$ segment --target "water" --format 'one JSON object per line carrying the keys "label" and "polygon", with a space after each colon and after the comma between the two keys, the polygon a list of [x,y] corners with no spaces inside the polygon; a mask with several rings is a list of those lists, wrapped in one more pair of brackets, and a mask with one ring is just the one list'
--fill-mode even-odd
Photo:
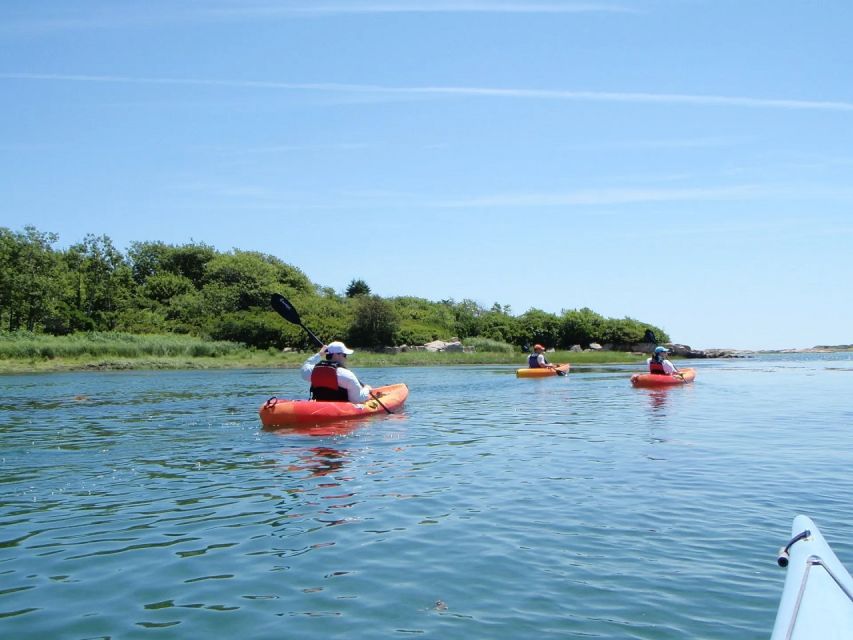
{"label": "water", "polygon": [[491,638],[768,638],[785,575],[773,562],[797,512],[811,515],[845,565],[853,569],[853,359],[847,354],[698,362],[696,384],[658,392],[631,388],[626,367],[576,367],[567,378],[517,380],[511,367],[357,369],[362,378],[375,385],[404,380],[412,391],[404,413],[311,433],[263,432],[256,411],[268,396],[305,397],[296,370],[82,373],[0,377],[0,633],[3,638]]}

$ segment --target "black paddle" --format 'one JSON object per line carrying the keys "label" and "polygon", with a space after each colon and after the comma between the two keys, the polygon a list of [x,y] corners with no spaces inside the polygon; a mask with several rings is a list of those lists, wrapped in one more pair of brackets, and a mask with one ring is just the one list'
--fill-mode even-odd
{"label": "black paddle", "polygon": [[[301,327],[318,347],[322,347],[324,343],[309,329],[303,324],[298,313],[288,300],[278,293],[271,295],[271,305],[274,310],[286,320]],[[371,390],[369,394],[388,414],[392,413]]]}

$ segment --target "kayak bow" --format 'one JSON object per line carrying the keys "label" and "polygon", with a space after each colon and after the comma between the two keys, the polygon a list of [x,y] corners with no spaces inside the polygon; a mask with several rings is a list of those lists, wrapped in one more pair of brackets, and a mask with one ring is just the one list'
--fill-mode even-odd
{"label": "kayak bow", "polygon": [[853,579],[827,543],[812,520],[805,515],[799,515],[793,520],[791,541],[780,551],[777,561],[780,566],[788,568],[771,640],[826,640],[850,638],[853,627]]}

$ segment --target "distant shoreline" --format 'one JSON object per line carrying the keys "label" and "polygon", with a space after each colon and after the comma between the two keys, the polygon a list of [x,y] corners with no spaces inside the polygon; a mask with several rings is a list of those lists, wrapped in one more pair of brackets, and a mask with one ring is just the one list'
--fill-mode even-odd
{"label": "distant shoreline", "polygon": [[[137,357],[86,354],[75,357],[35,358],[0,358],[0,375],[99,371],[189,370],[246,369],[270,368],[287,369],[299,368],[309,352],[273,353],[266,351],[213,356],[161,356],[141,355]],[[520,353],[477,353],[413,352],[394,354],[385,354],[359,350],[352,360],[353,368],[413,366],[456,366],[489,365],[525,367],[526,362]],[[548,352],[548,359],[554,362],[576,365],[638,364],[645,365],[646,353],[601,350],[577,352],[568,351]],[[804,349],[763,350],[711,349],[694,352],[706,354],[697,359],[746,358],[759,355],[853,352],[853,345],[821,346]],[[678,360],[692,360],[697,358],[676,356]]]}
{"label": "distant shoreline", "polygon": [[807,348],[766,349],[754,350],[732,349],[725,350],[733,353],[742,354],[767,354],[810,353],[825,353],[848,352],[853,352],[853,345],[838,345],[836,346],[818,346]]}

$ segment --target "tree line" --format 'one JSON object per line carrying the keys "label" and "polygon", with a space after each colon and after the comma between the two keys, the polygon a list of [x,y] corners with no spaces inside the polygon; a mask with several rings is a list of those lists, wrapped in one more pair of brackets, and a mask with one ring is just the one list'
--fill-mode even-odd
{"label": "tree line", "polygon": [[410,296],[384,298],[373,294],[365,281],[354,277],[343,292],[313,283],[303,271],[272,255],[235,249],[224,253],[202,243],[172,245],[156,241],[132,242],[125,254],[116,248],[108,236],[89,235],[65,249],[57,249],[58,235],[27,226],[21,232],[0,226],[0,331],[60,335],[92,331],[118,331],[141,334],[187,334],[215,340],[228,340],[259,349],[313,348],[303,330],[285,321],[268,306],[271,294],[277,292],[290,299],[306,325],[324,340],[340,339],[362,348],[407,344],[414,345],[451,337],[483,338],[519,346],[536,343],[559,349],[594,343],[624,345],[642,342],[647,329],[653,331],[661,343],[670,339],[659,327],[630,318],[606,318],[587,308],[563,310],[559,315],[534,308],[515,316],[509,306],[496,303],[487,309],[470,299],[433,301]]}

